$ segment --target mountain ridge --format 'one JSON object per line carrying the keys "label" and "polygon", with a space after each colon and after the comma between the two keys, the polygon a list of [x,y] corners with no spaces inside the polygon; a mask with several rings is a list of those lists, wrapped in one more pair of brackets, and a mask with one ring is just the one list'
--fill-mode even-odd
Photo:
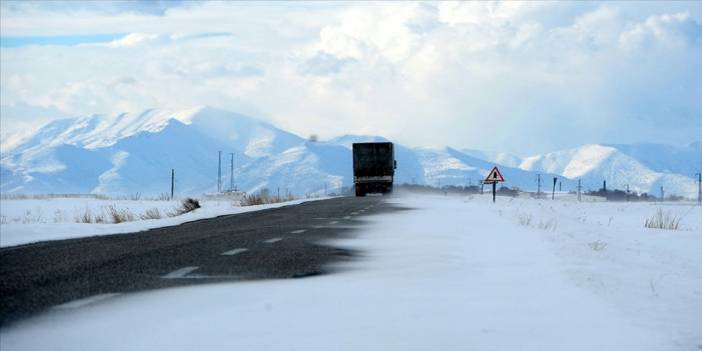
{"label": "mountain ridge", "polygon": [[[217,187],[217,151],[223,151],[222,169],[224,189],[229,189],[230,153],[234,153],[234,184],[238,189],[251,192],[267,188],[298,195],[337,192],[352,185],[352,176],[350,147],[353,142],[386,141],[382,136],[349,134],[317,142],[310,141],[259,119],[212,107],[203,106],[179,111],[151,109],[136,113],[123,113],[56,120],[43,126],[11,147],[4,146],[0,158],[1,189],[3,193],[89,192],[110,194],[167,192],[170,187],[170,169],[176,169],[176,189],[181,194],[194,194],[216,191]],[[694,197],[697,190],[690,171],[702,167],[702,142],[693,142],[683,147],[649,143],[627,144],[592,144],[523,158],[509,153],[447,147],[439,149],[415,148],[396,143],[397,183],[426,184],[436,186],[477,184],[494,165],[499,165],[507,180],[506,186],[535,191],[537,173],[545,180],[557,176],[564,190],[575,190],[576,178],[582,181],[585,189],[598,189],[606,178],[610,187],[623,189],[627,183],[633,191],[653,193],[662,185],[667,193]]]}

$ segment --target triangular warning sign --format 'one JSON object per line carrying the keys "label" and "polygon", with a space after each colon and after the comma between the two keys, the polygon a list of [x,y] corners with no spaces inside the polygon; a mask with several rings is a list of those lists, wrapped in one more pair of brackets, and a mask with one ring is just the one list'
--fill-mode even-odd
{"label": "triangular warning sign", "polygon": [[485,180],[485,182],[504,182],[504,178],[496,166],[495,166],[488,174]]}

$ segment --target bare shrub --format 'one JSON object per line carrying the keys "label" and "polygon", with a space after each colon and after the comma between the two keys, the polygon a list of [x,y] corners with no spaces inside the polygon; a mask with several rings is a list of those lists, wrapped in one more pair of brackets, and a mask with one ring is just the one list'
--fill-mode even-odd
{"label": "bare shrub", "polygon": [[81,213],[76,214],[75,218],[75,222],[80,223],[93,223],[93,219],[92,212],[90,209],[91,208],[87,208]]}
{"label": "bare shrub", "polygon": [[135,218],[133,213],[127,209],[123,209],[119,210],[113,205],[107,206],[109,217],[111,218],[113,223],[120,223],[125,222],[134,221]]}
{"label": "bare shrub", "polygon": [[198,200],[190,198],[185,198],[182,202],[180,207],[176,209],[176,211],[175,215],[181,215],[192,211],[201,207]]}
{"label": "bare shrub", "polygon": [[532,215],[530,214],[521,213],[518,217],[518,223],[521,225],[525,226],[529,226],[531,223],[532,219]]}
{"label": "bare shrub", "polygon": [[141,199],[141,193],[137,192],[133,194],[132,194],[130,198],[130,200],[135,201],[137,201]]}
{"label": "bare shrub", "polygon": [[147,209],[144,213],[140,215],[140,219],[144,220],[153,219],[159,219],[163,217],[161,213],[158,208],[153,208],[151,209]]}
{"label": "bare shrub", "polygon": [[658,209],[654,215],[649,218],[645,219],[645,227],[648,228],[659,229],[678,230],[679,228],[681,218],[666,211],[665,213],[662,209]]}
{"label": "bare shrub", "polygon": [[53,219],[54,223],[66,222],[66,216],[62,210],[58,209],[57,208],[54,212],[54,217]]}
{"label": "bare shrub", "polygon": [[26,210],[22,219],[22,223],[25,224],[32,223],[32,214],[30,210]]}

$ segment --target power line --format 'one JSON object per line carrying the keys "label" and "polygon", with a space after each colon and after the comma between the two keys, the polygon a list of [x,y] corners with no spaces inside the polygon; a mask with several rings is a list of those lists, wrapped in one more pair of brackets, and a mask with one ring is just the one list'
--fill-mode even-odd
{"label": "power line", "polygon": [[230,191],[234,191],[234,180],[233,176],[234,166],[234,153],[230,153],[231,157],[230,164]]}
{"label": "power line", "polygon": [[221,161],[222,151],[218,151],[218,185],[217,189],[218,193],[221,193],[222,188],[221,175]]}
{"label": "power line", "polygon": [[698,204],[702,206],[702,173],[696,173],[696,174],[698,178]]}
{"label": "power line", "polygon": [[173,200],[174,196],[174,179],[175,181],[174,169],[172,169],[171,176],[171,190],[170,199]]}

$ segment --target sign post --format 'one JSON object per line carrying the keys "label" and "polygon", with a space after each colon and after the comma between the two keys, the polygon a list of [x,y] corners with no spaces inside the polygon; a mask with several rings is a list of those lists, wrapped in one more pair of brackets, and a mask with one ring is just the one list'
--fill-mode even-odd
{"label": "sign post", "polygon": [[493,203],[495,202],[496,198],[496,182],[493,182],[492,185],[492,197]]}
{"label": "sign post", "polygon": [[496,166],[488,173],[486,179],[482,182],[492,184],[492,191],[493,203],[495,202],[496,198],[496,184],[499,182],[505,182],[504,178]]}
{"label": "sign post", "polygon": [[555,190],[556,184],[558,180],[558,178],[556,177],[554,177],[553,180],[552,198],[552,200],[555,200]]}

